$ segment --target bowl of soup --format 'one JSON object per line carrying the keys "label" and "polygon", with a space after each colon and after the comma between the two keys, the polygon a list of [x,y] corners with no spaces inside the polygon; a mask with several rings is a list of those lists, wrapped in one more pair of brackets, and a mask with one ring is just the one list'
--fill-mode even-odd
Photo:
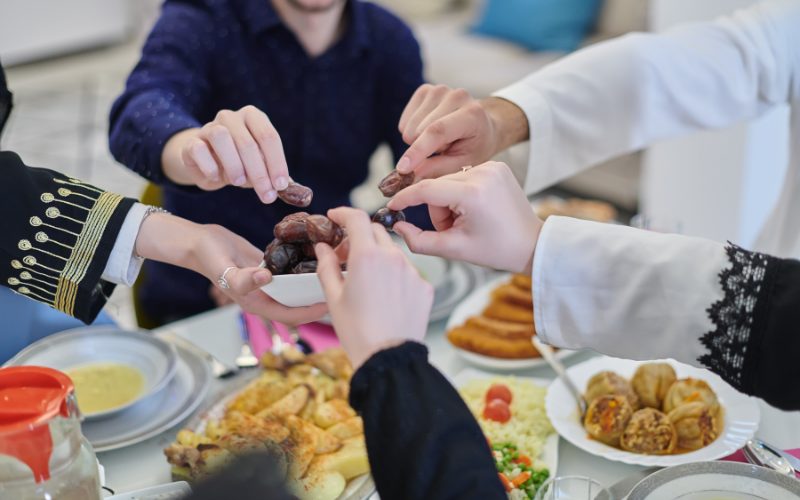
{"label": "bowl of soup", "polygon": [[34,365],[50,367],[66,373],[74,383],[78,405],[86,420],[97,420],[111,417],[165,388],[175,374],[177,367],[177,353],[173,345],[146,332],[124,330],[107,326],[98,326],[74,329],[55,334],[40,340],[24,349],[4,366]]}

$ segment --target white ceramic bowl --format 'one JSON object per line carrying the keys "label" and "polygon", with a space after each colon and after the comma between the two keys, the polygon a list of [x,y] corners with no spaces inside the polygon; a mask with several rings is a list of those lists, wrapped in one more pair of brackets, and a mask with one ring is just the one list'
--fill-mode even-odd
{"label": "white ceramic bowl", "polygon": [[69,330],[49,336],[30,345],[9,361],[5,366],[45,366],[64,372],[82,365],[98,363],[118,363],[131,366],[139,370],[145,377],[145,387],[137,398],[124,405],[106,411],[91,413],[84,413],[86,420],[97,420],[113,416],[166,387],[175,375],[177,368],[177,353],[173,345],[147,333],[121,330],[115,327],[103,326],[95,326]]}

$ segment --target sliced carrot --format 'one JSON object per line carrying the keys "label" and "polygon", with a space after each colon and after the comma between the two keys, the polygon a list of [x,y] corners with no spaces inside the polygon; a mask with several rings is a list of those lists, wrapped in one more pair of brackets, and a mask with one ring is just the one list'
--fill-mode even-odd
{"label": "sliced carrot", "polygon": [[514,486],[507,476],[503,473],[498,473],[499,478],[501,482],[506,490],[508,492],[512,491],[513,488],[514,490]]}
{"label": "sliced carrot", "polygon": [[492,447],[492,445],[491,440],[487,437],[485,438],[490,448]]}
{"label": "sliced carrot", "polygon": [[533,466],[532,465],[532,461],[529,456],[524,455],[520,455],[518,459],[512,460],[512,463],[521,463],[529,467]]}
{"label": "sliced carrot", "polygon": [[515,477],[512,481],[513,486],[518,486],[522,484],[526,481],[531,477],[531,472],[525,471]]}
{"label": "sliced carrot", "polygon": [[687,403],[692,402],[700,397],[700,393],[698,392],[696,392],[694,393],[685,399],[686,404]]}

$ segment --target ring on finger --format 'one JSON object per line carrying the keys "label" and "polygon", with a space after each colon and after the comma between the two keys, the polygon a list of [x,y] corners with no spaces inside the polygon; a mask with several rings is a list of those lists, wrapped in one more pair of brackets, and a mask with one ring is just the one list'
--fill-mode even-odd
{"label": "ring on finger", "polygon": [[472,166],[462,166],[462,172],[466,172],[474,167]]}
{"label": "ring on finger", "polygon": [[217,280],[217,284],[222,288],[225,289],[229,289],[230,287],[228,282],[225,277],[227,273],[228,272],[232,269],[238,269],[235,267],[228,267],[223,273],[221,277]]}

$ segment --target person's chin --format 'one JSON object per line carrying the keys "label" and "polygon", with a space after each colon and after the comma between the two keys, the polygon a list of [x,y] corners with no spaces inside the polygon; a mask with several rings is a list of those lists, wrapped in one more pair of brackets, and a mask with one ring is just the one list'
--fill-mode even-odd
{"label": "person's chin", "polygon": [[296,9],[305,12],[325,12],[333,8],[337,5],[347,0],[286,0],[290,5]]}

